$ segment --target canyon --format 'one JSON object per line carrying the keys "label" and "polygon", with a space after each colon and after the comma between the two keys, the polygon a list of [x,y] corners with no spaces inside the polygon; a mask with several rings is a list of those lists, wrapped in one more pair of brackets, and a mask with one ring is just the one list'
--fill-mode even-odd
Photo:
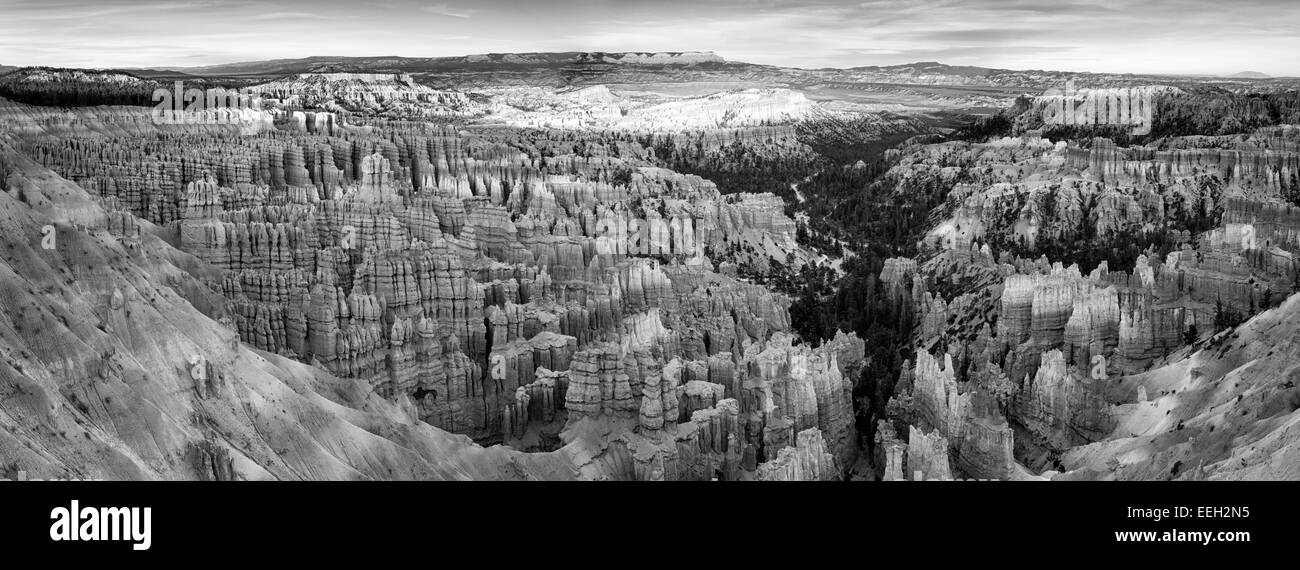
{"label": "canyon", "polygon": [[[1069,76],[1093,88],[1145,93],[1154,99],[1153,134],[1119,136],[1099,124],[1045,125],[1043,91],[1067,74],[918,65],[805,71],[729,61],[709,52],[498,54],[457,58],[315,58],[145,72],[24,68],[0,72],[0,221],[9,237],[0,258],[5,317],[0,324],[0,472],[42,478],[257,480],[282,479],[458,479],[697,481],[885,480],[962,478],[1014,480],[1295,479],[1300,393],[1295,389],[1300,277],[1300,128],[1286,80],[1240,77],[1208,89],[1198,79],[1082,74]],[[258,101],[239,121],[156,119],[152,92],[171,87],[174,72],[202,78],[197,86],[237,89]],[[1210,98],[1241,112],[1209,123],[1181,109]],[[1235,91],[1268,93],[1263,103],[1242,103]]]}

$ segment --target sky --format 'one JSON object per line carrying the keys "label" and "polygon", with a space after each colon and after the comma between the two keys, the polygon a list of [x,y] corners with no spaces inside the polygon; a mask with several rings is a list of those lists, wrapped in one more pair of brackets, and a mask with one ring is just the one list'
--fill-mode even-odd
{"label": "sky", "polygon": [[1300,0],[872,0],[860,1],[778,0],[445,0],[425,3],[412,0],[0,0],[0,65],[44,65],[64,67],[179,67],[310,56],[449,56],[481,53],[567,51],[713,51],[729,60],[810,68],[897,64],[924,61],[1000,68],[1136,73],[1223,74],[1251,70],[1278,76],[1300,76]]}

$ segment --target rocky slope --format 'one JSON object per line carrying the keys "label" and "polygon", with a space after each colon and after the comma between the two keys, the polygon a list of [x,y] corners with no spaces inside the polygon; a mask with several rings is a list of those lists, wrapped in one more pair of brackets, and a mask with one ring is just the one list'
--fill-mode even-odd
{"label": "rocky slope", "polygon": [[1114,429],[1091,443],[1070,449],[1062,458],[1063,478],[1079,479],[1154,480],[1294,480],[1300,478],[1300,391],[1296,387],[1300,373],[1295,361],[1300,335],[1300,295],[1293,295],[1278,307],[1262,312],[1245,323],[1170,355],[1150,371],[1117,379],[1105,389],[1104,396],[1115,419]]}

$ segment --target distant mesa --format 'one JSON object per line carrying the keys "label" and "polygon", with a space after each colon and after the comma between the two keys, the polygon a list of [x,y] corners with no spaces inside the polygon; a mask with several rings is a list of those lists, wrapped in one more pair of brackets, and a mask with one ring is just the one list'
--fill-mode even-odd
{"label": "distant mesa", "polygon": [[40,84],[47,84],[63,82],[126,84],[139,83],[142,79],[131,74],[109,70],[95,70],[69,69],[45,67],[34,67],[16,68],[0,66],[0,75],[9,75],[4,79],[8,82],[16,82]]}
{"label": "distant mesa", "polygon": [[579,63],[593,62],[644,65],[692,65],[702,63],[722,63],[726,61],[711,51],[690,51],[686,52],[630,52],[618,53],[592,52],[580,54],[574,59]]}
{"label": "distant mesa", "polygon": [[1271,78],[1271,76],[1258,71],[1242,71],[1226,76],[1230,78],[1237,78],[1260,79]]}
{"label": "distant mesa", "polygon": [[971,66],[955,66],[932,61],[910,63],[881,66],[860,66],[849,69],[856,71],[882,71],[915,75],[929,74],[938,75],[967,76],[985,76],[1000,72],[1004,72],[1008,70]]}

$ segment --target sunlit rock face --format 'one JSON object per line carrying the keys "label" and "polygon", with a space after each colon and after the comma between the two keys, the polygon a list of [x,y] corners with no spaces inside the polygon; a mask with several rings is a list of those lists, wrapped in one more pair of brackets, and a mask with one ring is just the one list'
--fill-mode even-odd
{"label": "sunlit rock face", "polygon": [[721,63],[725,61],[722,57],[711,51],[688,51],[686,52],[633,52],[611,53],[585,53],[578,56],[575,61],[584,62],[596,62],[635,65],[694,65],[702,63]]}
{"label": "sunlit rock face", "polygon": [[420,117],[430,119],[462,118],[482,114],[484,109],[463,93],[437,90],[418,84],[409,74],[340,72],[336,73],[305,73],[250,87],[250,93],[289,108],[303,108],[397,117]]}
{"label": "sunlit rock face", "polygon": [[581,88],[561,89],[538,87],[501,87],[482,90],[491,99],[490,114],[479,120],[483,122],[498,122],[518,127],[570,129],[612,129],[642,132],[678,132],[701,129],[720,129],[778,124],[821,117],[831,113],[799,91],[775,88],[759,88],[735,90],[682,98],[647,98],[646,94],[615,92],[603,84]]}

